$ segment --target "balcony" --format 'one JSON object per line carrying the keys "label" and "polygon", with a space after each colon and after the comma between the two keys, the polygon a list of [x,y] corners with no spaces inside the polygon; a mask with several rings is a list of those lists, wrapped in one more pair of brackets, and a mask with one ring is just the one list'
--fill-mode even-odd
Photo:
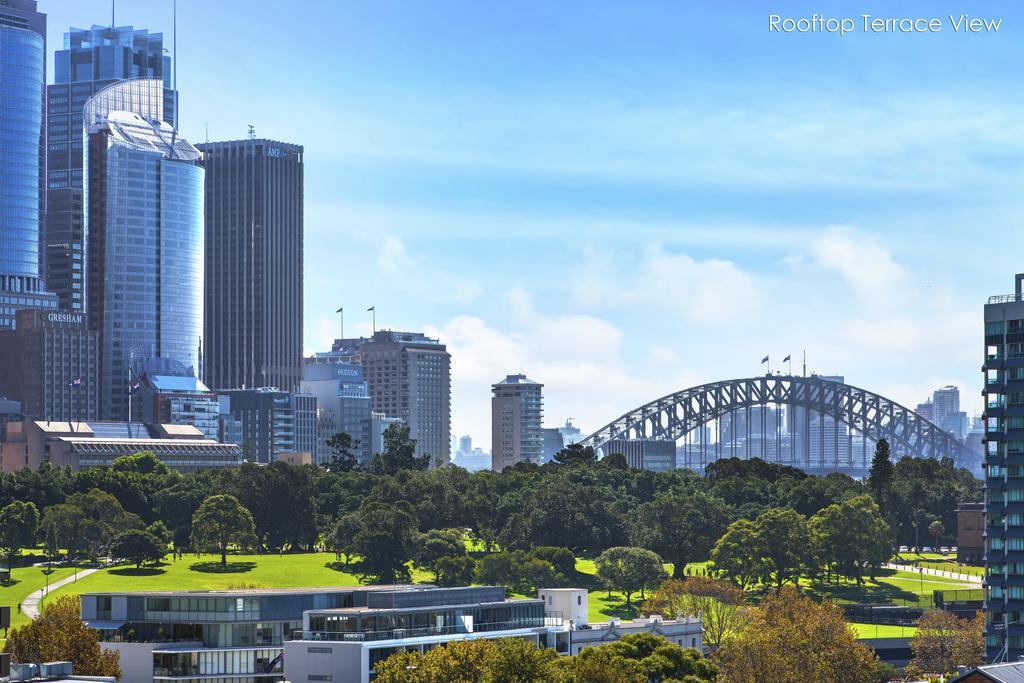
{"label": "balcony", "polygon": [[475,633],[514,630],[547,627],[560,627],[563,622],[561,617],[549,616],[475,624],[469,628],[461,624],[440,627],[400,628],[376,631],[352,632],[294,631],[291,640],[334,642],[359,642],[429,637],[466,633]]}

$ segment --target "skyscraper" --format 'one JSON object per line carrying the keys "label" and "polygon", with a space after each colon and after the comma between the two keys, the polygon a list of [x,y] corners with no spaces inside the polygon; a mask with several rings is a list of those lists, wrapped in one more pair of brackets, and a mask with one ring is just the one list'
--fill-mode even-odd
{"label": "skyscraper", "polygon": [[544,442],[542,424],[543,412],[542,391],[543,385],[528,379],[524,374],[509,375],[502,381],[492,385],[492,469],[500,472],[506,467],[521,462],[542,464]]}
{"label": "skyscraper", "polygon": [[348,353],[363,367],[371,398],[373,410],[391,417],[399,417],[410,429],[410,436],[417,441],[416,450],[418,456],[430,456],[432,464],[439,462],[447,463],[450,455],[450,355],[440,341],[419,333],[379,330],[370,338],[344,339],[336,340],[332,350]]}
{"label": "skyscraper", "polygon": [[73,28],[65,34],[63,49],[55,52],[55,83],[47,87],[48,104],[46,122],[48,146],[48,164],[46,176],[47,212],[45,227],[45,275],[48,289],[58,295],[60,308],[83,313],[87,308],[87,242],[84,229],[83,192],[83,112],[86,103],[94,94],[122,79],[157,79],[163,82],[162,120],[177,128],[176,92],[170,88],[170,57],[164,55],[162,34],[135,29],[131,26],[112,27],[94,26],[87,30]]}
{"label": "skyscraper", "polygon": [[990,297],[984,308],[984,353],[983,360],[984,434],[983,439],[986,528],[984,534],[986,567],[984,578],[986,662],[1017,661],[1024,653],[1024,564],[1021,559],[1024,552],[1024,386],[1024,274],[1017,274],[1015,294]]}
{"label": "skyscraper", "polygon": [[45,216],[45,195],[43,191],[45,156],[43,117],[46,71],[45,50],[46,16],[36,11],[36,0],[0,0],[0,99],[4,105],[0,109],[0,170],[2,177],[0,184],[0,329],[15,327],[15,310],[29,308],[56,309],[57,298],[45,291],[41,270],[40,247],[41,226]]}
{"label": "skyscraper", "polygon": [[206,171],[206,268],[205,379],[213,389],[274,386],[292,392],[302,379],[303,277],[303,147],[260,138],[198,145],[204,156]]}
{"label": "skyscraper", "polygon": [[968,426],[967,413],[960,410],[960,393],[958,387],[950,385],[936,390],[933,394],[933,414],[931,418],[933,422],[956,438],[961,440],[966,437]]}
{"label": "skyscraper", "polygon": [[90,323],[100,332],[100,415],[105,419],[126,420],[128,412],[132,362],[149,356],[174,360],[199,375],[203,326],[204,231],[203,226],[204,170],[200,164],[201,154],[164,120],[164,85],[159,79],[121,80],[96,93],[85,105],[84,122],[88,133],[85,194],[88,208],[85,229],[88,239],[88,310]]}

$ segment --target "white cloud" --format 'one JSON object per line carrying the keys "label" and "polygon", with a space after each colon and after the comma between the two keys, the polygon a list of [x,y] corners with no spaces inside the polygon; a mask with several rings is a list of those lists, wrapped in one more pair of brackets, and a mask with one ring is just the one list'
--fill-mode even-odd
{"label": "white cloud", "polygon": [[889,250],[876,236],[845,226],[833,226],[826,229],[809,244],[807,257],[813,267],[835,272],[860,295],[871,299],[877,303],[898,294],[908,278],[906,269],[894,260]]}
{"label": "white cloud", "polygon": [[378,266],[383,274],[391,276],[402,274],[409,264],[408,254],[404,242],[399,238],[390,234],[382,241],[378,250],[377,258]]}

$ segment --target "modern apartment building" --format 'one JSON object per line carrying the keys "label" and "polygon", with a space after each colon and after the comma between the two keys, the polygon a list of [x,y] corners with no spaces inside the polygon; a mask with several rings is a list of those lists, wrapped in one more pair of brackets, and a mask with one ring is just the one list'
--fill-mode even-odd
{"label": "modern apartment building", "polygon": [[315,463],[317,456],[317,398],[310,394],[289,392],[270,387],[254,389],[241,389],[218,392],[224,413],[229,414],[238,424],[239,444],[242,448],[244,458],[251,462],[268,463],[279,460],[281,453],[309,452]]}
{"label": "modern apartment building", "polygon": [[275,386],[290,392],[297,388],[302,378],[303,290],[303,208],[304,174],[303,147],[265,138],[199,144],[206,170],[206,266],[205,381],[213,390]]}
{"label": "modern apartment building", "polygon": [[22,401],[26,417],[31,419],[65,421],[98,419],[98,334],[88,328],[82,313],[46,310],[23,310],[16,313],[17,327],[13,330],[0,330],[0,392]]}
{"label": "modern apartment building", "polygon": [[301,390],[316,397],[317,405],[318,451],[323,461],[329,461],[331,457],[326,442],[337,433],[346,433],[359,442],[356,452],[356,458],[360,466],[366,467],[374,454],[370,430],[372,410],[368,386],[364,378],[362,366],[339,359],[335,362],[306,363],[303,367]]}
{"label": "modern apartment building", "polygon": [[88,236],[88,317],[100,336],[100,414],[105,420],[128,418],[132,363],[141,358],[156,357],[177,361],[199,377],[203,328],[204,229],[203,224],[204,170],[200,164],[201,154],[165,121],[165,88],[162,80],[120,80],[95,93],[85,104],[84,119],[88,135],[86,195],[88,202],[85,230]]}
{"label": "modern apartment building", "polygon": [[984,308],[984,327],[983,385],[985,434],[983,438],[985,497],[985,576],[984,580],[987,662],[1016,661],[1024,655],[1024,274],[1017,274],[1014,294],[990,297]]}
{"label": "modern apartment building", "polygon": [[171,58],[165,53],[162,34],[127,26],[94,26],[90,29],[70,29],[64,36],[63,48],[55,52],[54,84],[47,86],[47,157],[46,194],[48,206],[44,234],[47,288],[58,295],[60,309],[78,313],[86,312],[88,260],[84,218],[83,147],[83,116],[86,103],[95,94],[118,81],[130,79],[157,79],[162,81],[162,120],[176,128],[177,101],[171,82]]}
{"label": "modern apartment building", "polygon": [[0,329],[14,328],[16,310],[28,308],[57,309],[57,297],[46,291],[43,282],[40,253],[41,229],[45,216],[45,195],[44,190],[45,166],[44,91],[46,79],[46,15],[38,12],[35,0],[1,0],[0,5],[0,84],[4,85],[0,112],[0,148],[3,173],[0,185]]}
{"label": "modern apartment building", "polygon": [[384,330],[375,332],[371,338],[336,339],[332,350],[350,355],[363,367],[374,411],[392,417],[400,418],[410,429],[410,436],[417,441],[417,456],[430,456],[432,464],[448,462],[451,448],[451,426],[450,355],[440,341],[418,333]]}
{"label": "modern apartment building", "polygon": [[508,377],[492,386],[492,470],[501,472],[505,467],[521,462],[542,464],[544,450],[542,384],[529,380],[524,374],[508,375]]}
{"label": "modern apartment building", "polygon": [[218,396],[210,390],[186,368],[178,363],[167,358],[141,358],[133,363],[132,373],[136,380],[132,387],[132,416],[136,421],[195,426],[207,439],[218,440],[220,436],[220,414]]}

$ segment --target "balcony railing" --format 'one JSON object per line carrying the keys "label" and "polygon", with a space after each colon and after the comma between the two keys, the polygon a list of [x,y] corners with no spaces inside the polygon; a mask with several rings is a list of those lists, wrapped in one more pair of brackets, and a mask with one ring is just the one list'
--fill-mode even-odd
{"label": "balcony railing", "polygon": [[547,616],[477,624],[468,629],[462,624],[439,627],[402,628],[357,632],[303,631],[294,631],[291,640],[341,642],[358,642],[426,637],[466,633],[474,633],[535,628],[550,626],[562,626],[562,617]]}

